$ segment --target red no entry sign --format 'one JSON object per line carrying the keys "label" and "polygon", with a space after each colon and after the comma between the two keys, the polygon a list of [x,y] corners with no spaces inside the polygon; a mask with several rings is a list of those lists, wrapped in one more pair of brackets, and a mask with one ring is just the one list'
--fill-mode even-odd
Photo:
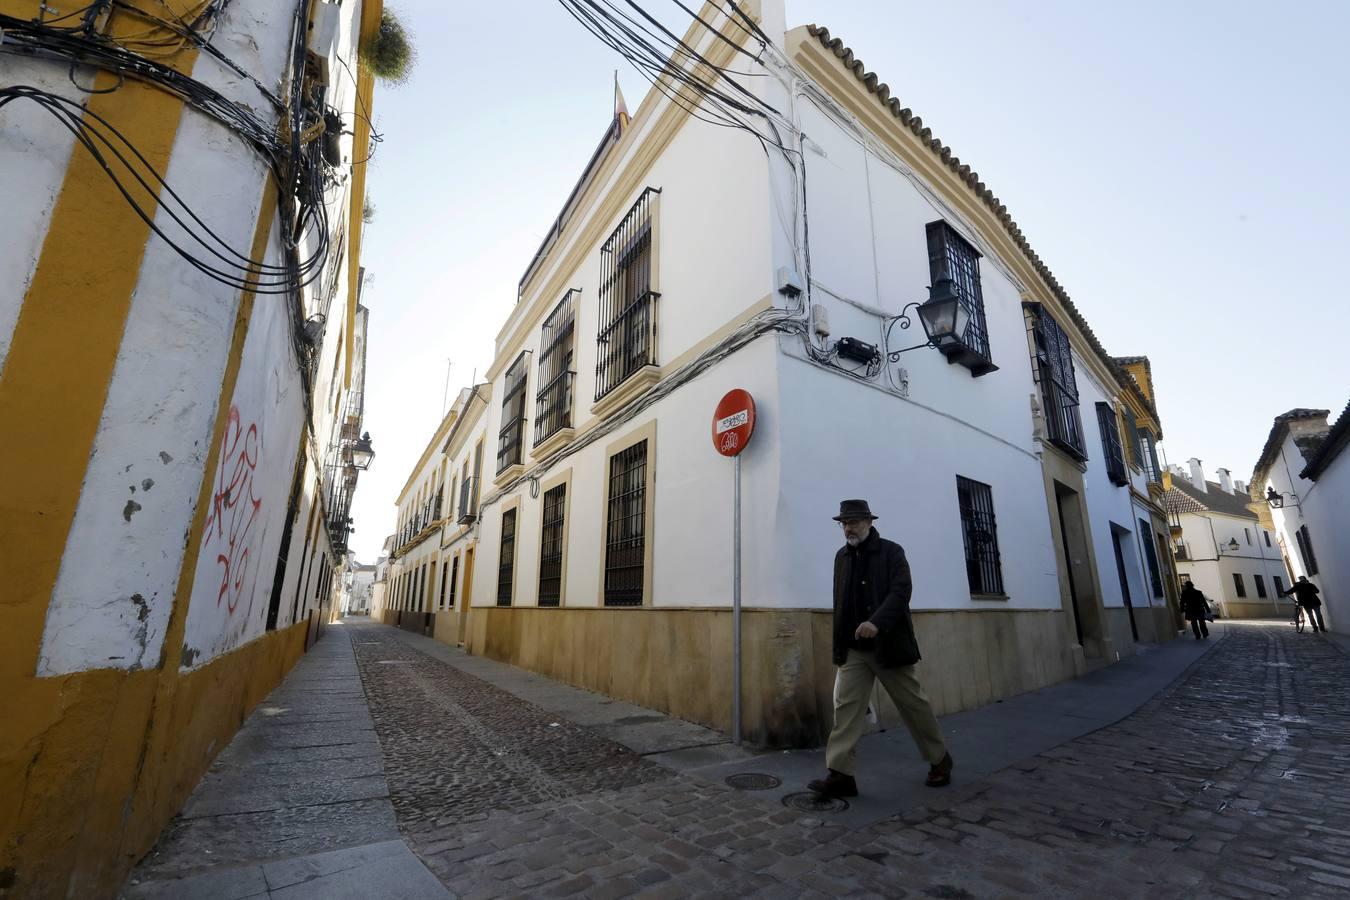
{"label": "red no entry sign", "polygon": [[714,448],[722,455],[732,457],[739,455],[748,443],[753,433],[756,417],[754,400],[746,390],[734,389],[726,394],[716,407],[712,423],[712,437]]}

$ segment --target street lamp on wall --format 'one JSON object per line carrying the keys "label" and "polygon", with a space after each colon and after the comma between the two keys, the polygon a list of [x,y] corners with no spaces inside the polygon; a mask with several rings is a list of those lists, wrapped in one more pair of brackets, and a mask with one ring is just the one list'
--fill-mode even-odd
{"label": "street lamp on wall", "polygon": [[962,339],[969,321],[969,313],[962,304],[951,279],[944,277],[936,280],[929,288],[929,299],[923,303],[913,302],[905,306],[900,315],[891,321],[887,328],[887,342],[892,327],[898,322],[902,330],[910,329],[912,321],[907,313],[914,307],[927,338],[924,343],[894,351],[888,351],[889,362],[898,362],[900,354],[923,347],[941,348],[958,342]]}
{"label": "street lamp on wall", "polygon": [[369,433],[367,432],[352,446],[352,463],[356,469],[363,471],[368,469],[375,455]]}
{"label": "street lamp on wall", "polygon": [[1227,548],[1231,551],[1237,551],[1239,548],[1239,544],[1234,537],[1226,544]]}

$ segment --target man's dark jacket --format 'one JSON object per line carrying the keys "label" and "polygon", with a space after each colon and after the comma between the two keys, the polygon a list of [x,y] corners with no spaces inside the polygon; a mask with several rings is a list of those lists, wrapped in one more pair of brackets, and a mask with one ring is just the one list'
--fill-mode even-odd
{"label": "man's dark jacket", "polygon": [[1306,608],[1318,608],[1322,605],[1319,596],[1320,592],[1316,585],[1309,581],[1300,581],[1294,583],[1288,591],[1284,592],[1285,597],[1291,594],[1296,595],[1297,604]]}
{"label": "man's dark jacket", "polygon": [[855,557],[865,568],[858,606],[863,618],[879,628],[875,643],[877,662],[884,667],[913,666],[920,658],[909,609],[912,590],[911,575],[904,551],[899,544],[881,538],[874,527],[868,538],[860,544],[856,553],[846,545],[836,555],[834,571],[833,663],[840,666],[846,661],[851,635],[847,633],[844,606]]}

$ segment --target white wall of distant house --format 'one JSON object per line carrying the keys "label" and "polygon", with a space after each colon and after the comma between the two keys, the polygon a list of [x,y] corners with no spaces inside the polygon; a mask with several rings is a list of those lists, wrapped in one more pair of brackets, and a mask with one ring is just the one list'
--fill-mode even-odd
{"label": "white wall of distant house", "polygon": [[[1299,475],[1306,461],[1292,438],[1286,435],[1282,450],[1290,466],[1278,462],[1271,467],[1265,484],[1259,486],[1263,495],[1269,486],[1287,497],[1282,508],[1272,510],[1272,517],[1295,576],[1308,575],[1310,580],[1319,586],[1328,626],[1343,632],[1350,623],[1350,463],[1346,454],[1342,454],[1314,482]],[[1317,575],[1310,575],[1295,535],[1301,526],[1307,526],[1318,568]]]}

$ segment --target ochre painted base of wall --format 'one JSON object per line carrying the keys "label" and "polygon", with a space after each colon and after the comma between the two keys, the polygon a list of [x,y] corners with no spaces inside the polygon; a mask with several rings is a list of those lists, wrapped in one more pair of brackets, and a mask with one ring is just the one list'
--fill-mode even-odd
{"label": "ochre painted base of wall", "polygon": [[460,615],[459,611],[451,609],[437,612],[435,616],[432,636],[437,640],[453,647],[457,645],[461,639],[459,632],[459,621]]}
{"label": "ochre painted base of wall", "polygon": [[[731,726],[732,616],[726,609],[492,607],[475,607],[469,619],[467,649],[566,682],[728,732]],[[1073,649],[1064,642],[1065,626],[1060,610],[914,612],[916,632],[924,659],[919,666],[920,678],[939,715],[969,709],[1073,677]],[[831,660],[831,612],[824,610],[751,610],[742,613],[743,734],[754,744],[778,747],[815,746],[825,741],[831,725],[834,670]],[[886,699],[883,712],[895,720],[895,712]]]}
{"label": "ochre painted base of wall", "polygon": [[1291,600],[1281,599],[1277,607],[1270,599],[1241,601],[1229,600],[1224,601],[1221,608],[1225,618],[1238,619],[1285,619],[1292,622],[1294,618],[1294,605]]}
{"label": "ochre painted base of wall", "polygon": [[152,848],[166,824],[181,807],[218,752],[223,749],[255,706],[276,686],[304,652],[308,621],[272,632],[192,672],[100,670],[52,678],[30,678],[8,687],[0,709],[0,856],[0,898],[112,897],[136,862]]}
{"label": "ochre painted base of wall", "polygon": [[[1171,611],[1165,607],[1137,607],[1132,610],[1139,643],[1159,643],[1175,639],[1178,630],[1174,622]],[[1110,607],[1104,609],[1107,630],[1115,651],[1123,659],[1136,654],[1136,640],[1130,626],[1129,612],[1123,607]]]}

